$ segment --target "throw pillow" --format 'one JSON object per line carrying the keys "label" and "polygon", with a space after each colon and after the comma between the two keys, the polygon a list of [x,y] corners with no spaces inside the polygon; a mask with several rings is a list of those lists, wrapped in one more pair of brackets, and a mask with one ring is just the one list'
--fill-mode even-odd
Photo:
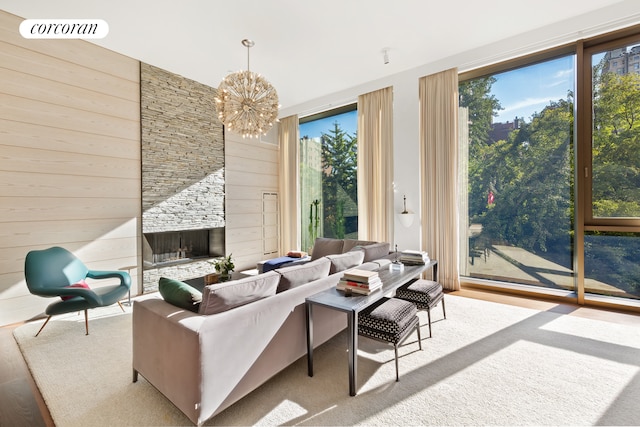
{"label": "throw pillow", "polygon": [[311,261],[313,261],[332,254],[339,254],[343,252],[343,246],[344,242],[342,239],[326,238],[316,238],[312,251]]}
{"label": "throw pillow", "polygon": [[273,271],[255,276],[223,283],[205,286],[202,296],[202,302],[200,305],[199,314],[208,315],[222,312],[275,294],[278,283],[281,276]]}
{"label": "throw pillow", "polygon": [[364,250],[355,250],[342,254],[338,254],[325,256],[330,260],[331,264],[329,274],[333,274],[362,264],[365,254]]}
{"label": "throw pillow", "polygon": [[[65,287],[74,288],[81,288],[90,289],[89,285],[86,283],[84,279],[80,281],[71,285]],[[74,296],[61,296],[62,301],[66,301],[70,299],[76,297]]]}
{"label": "throw pillow", "polygon": [[331,261],[325,257],[320,259],[303,264],[286,267],[275,270],[281,277],[277,288],[277,292],[281,292],[310,282],[328,276],[331,265]]}
{"label": "throw pillow", "polygon": [[363,246],[359,247],[365,252],[364,261],[362,262],[367,262],[379,259],[385,257],[389,255],[389,250],[390,244],[386,242],[377,243]]}
{"label": "throw pillow", "polygon": [[357,247],[365,246],[377,243],[379,242],[374,241],[369,241],[350,239],[344,239],[344,245],[342,250],[343,254]]}
{"label": "throw pillow", "polygon": [[202,297],[202,293],[188,284],[177,280],[161,277],[159,280],[159,291],[164,300],[173,305],[181,308],[195,312],[198,312]]}

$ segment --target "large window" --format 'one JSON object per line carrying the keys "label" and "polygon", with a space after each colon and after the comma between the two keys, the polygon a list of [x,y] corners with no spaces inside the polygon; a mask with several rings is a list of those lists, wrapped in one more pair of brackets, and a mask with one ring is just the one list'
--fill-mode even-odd
{"label": "large window", "polygon": [[575,67],[574,54],[503,72],[460,82],[460,107],[468,114],[467,131],[463,137],[462,155],[468,158],[468,215],[465,219],[469,231],[463,243],[468,246],[468,256],[462,260],[461,272],[471,277],[573,290],[572,246],[573,186],[573,102]]}
{"label": "large window", "polygon": [[640,299],[640,95],[640,35],[635,28],[619,35],[611,34],[546,53],[460,76],[460,103],[463,128],[460,140],[461,149],[467,206],[464,210],[467,232],[461,239],[467,256],[461,259],[461,273],[472,280],[485,279],[504,284],[520,284],[575,291],[579,302],[595,294]]}
{"label": "large window", "polygon": [[640,49],[640,38],[636,36],[585,48],[586,99],[589,103],[585,108],[588,114],[590,126],[586,126],[583,149],[585,159],[583,175],[587,191],[583,202],[585,215],[584,260],[584,292],[595,294],[640,299],[640,234],[636,233],[640,230],[640,74],[637,66]]}
{"label": "large window", "polygon": [[357,114],[356,105],[354,104],[340,109],[300,119],[300,178],[301,234],[302,248],[309,251],[315,242],[316,237],[357,238],[358,223],[357,194]]}

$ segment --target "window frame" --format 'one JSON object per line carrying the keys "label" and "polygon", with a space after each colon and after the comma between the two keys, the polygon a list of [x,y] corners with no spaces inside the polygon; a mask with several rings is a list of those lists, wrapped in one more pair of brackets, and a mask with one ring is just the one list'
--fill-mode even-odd
{"label": "window frame", "polygon": [[634,34],[623,34],[618,37],[607,36],[601,39],[595,38],[579,46],[581,51],[577,69],[578,83],[578,90],[576,106],[577,110],[577,143],[576,184],[584,190],[580,192],[580,197],[576,202],[576,206],[582,212],[585,231],[634,232],[640,232],[640,217],[594,217],[593,213],[592,148],[593,128],[592,77],[592,56],[621,46],[633,44],[640,44],[640,28],[634,27],[639,30]]}

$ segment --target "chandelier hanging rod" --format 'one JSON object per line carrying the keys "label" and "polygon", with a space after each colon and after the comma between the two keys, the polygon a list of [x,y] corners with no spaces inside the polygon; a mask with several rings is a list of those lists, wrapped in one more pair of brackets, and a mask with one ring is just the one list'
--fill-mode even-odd
{"label": "chandelier hanging rod", "polygon": [[250,71],[250,48],[254,46],[255,44],[255,42],[249,39],[244,39],[243,38],[242,43],[246,48],[247,46],[247,71]]}

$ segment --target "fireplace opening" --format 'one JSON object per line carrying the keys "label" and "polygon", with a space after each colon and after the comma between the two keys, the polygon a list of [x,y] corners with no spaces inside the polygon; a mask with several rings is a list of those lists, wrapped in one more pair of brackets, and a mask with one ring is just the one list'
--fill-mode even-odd
{"label": "fireplace opening", "polygon": [[152,233],[144,233],[144,246],[143,251],[144,265],[145,269],[182,263],[186,263],[205,258],[224,256],[224,249],[225,245],[224,236],[224,227],[219,228],[194,230],[171,231]]}

